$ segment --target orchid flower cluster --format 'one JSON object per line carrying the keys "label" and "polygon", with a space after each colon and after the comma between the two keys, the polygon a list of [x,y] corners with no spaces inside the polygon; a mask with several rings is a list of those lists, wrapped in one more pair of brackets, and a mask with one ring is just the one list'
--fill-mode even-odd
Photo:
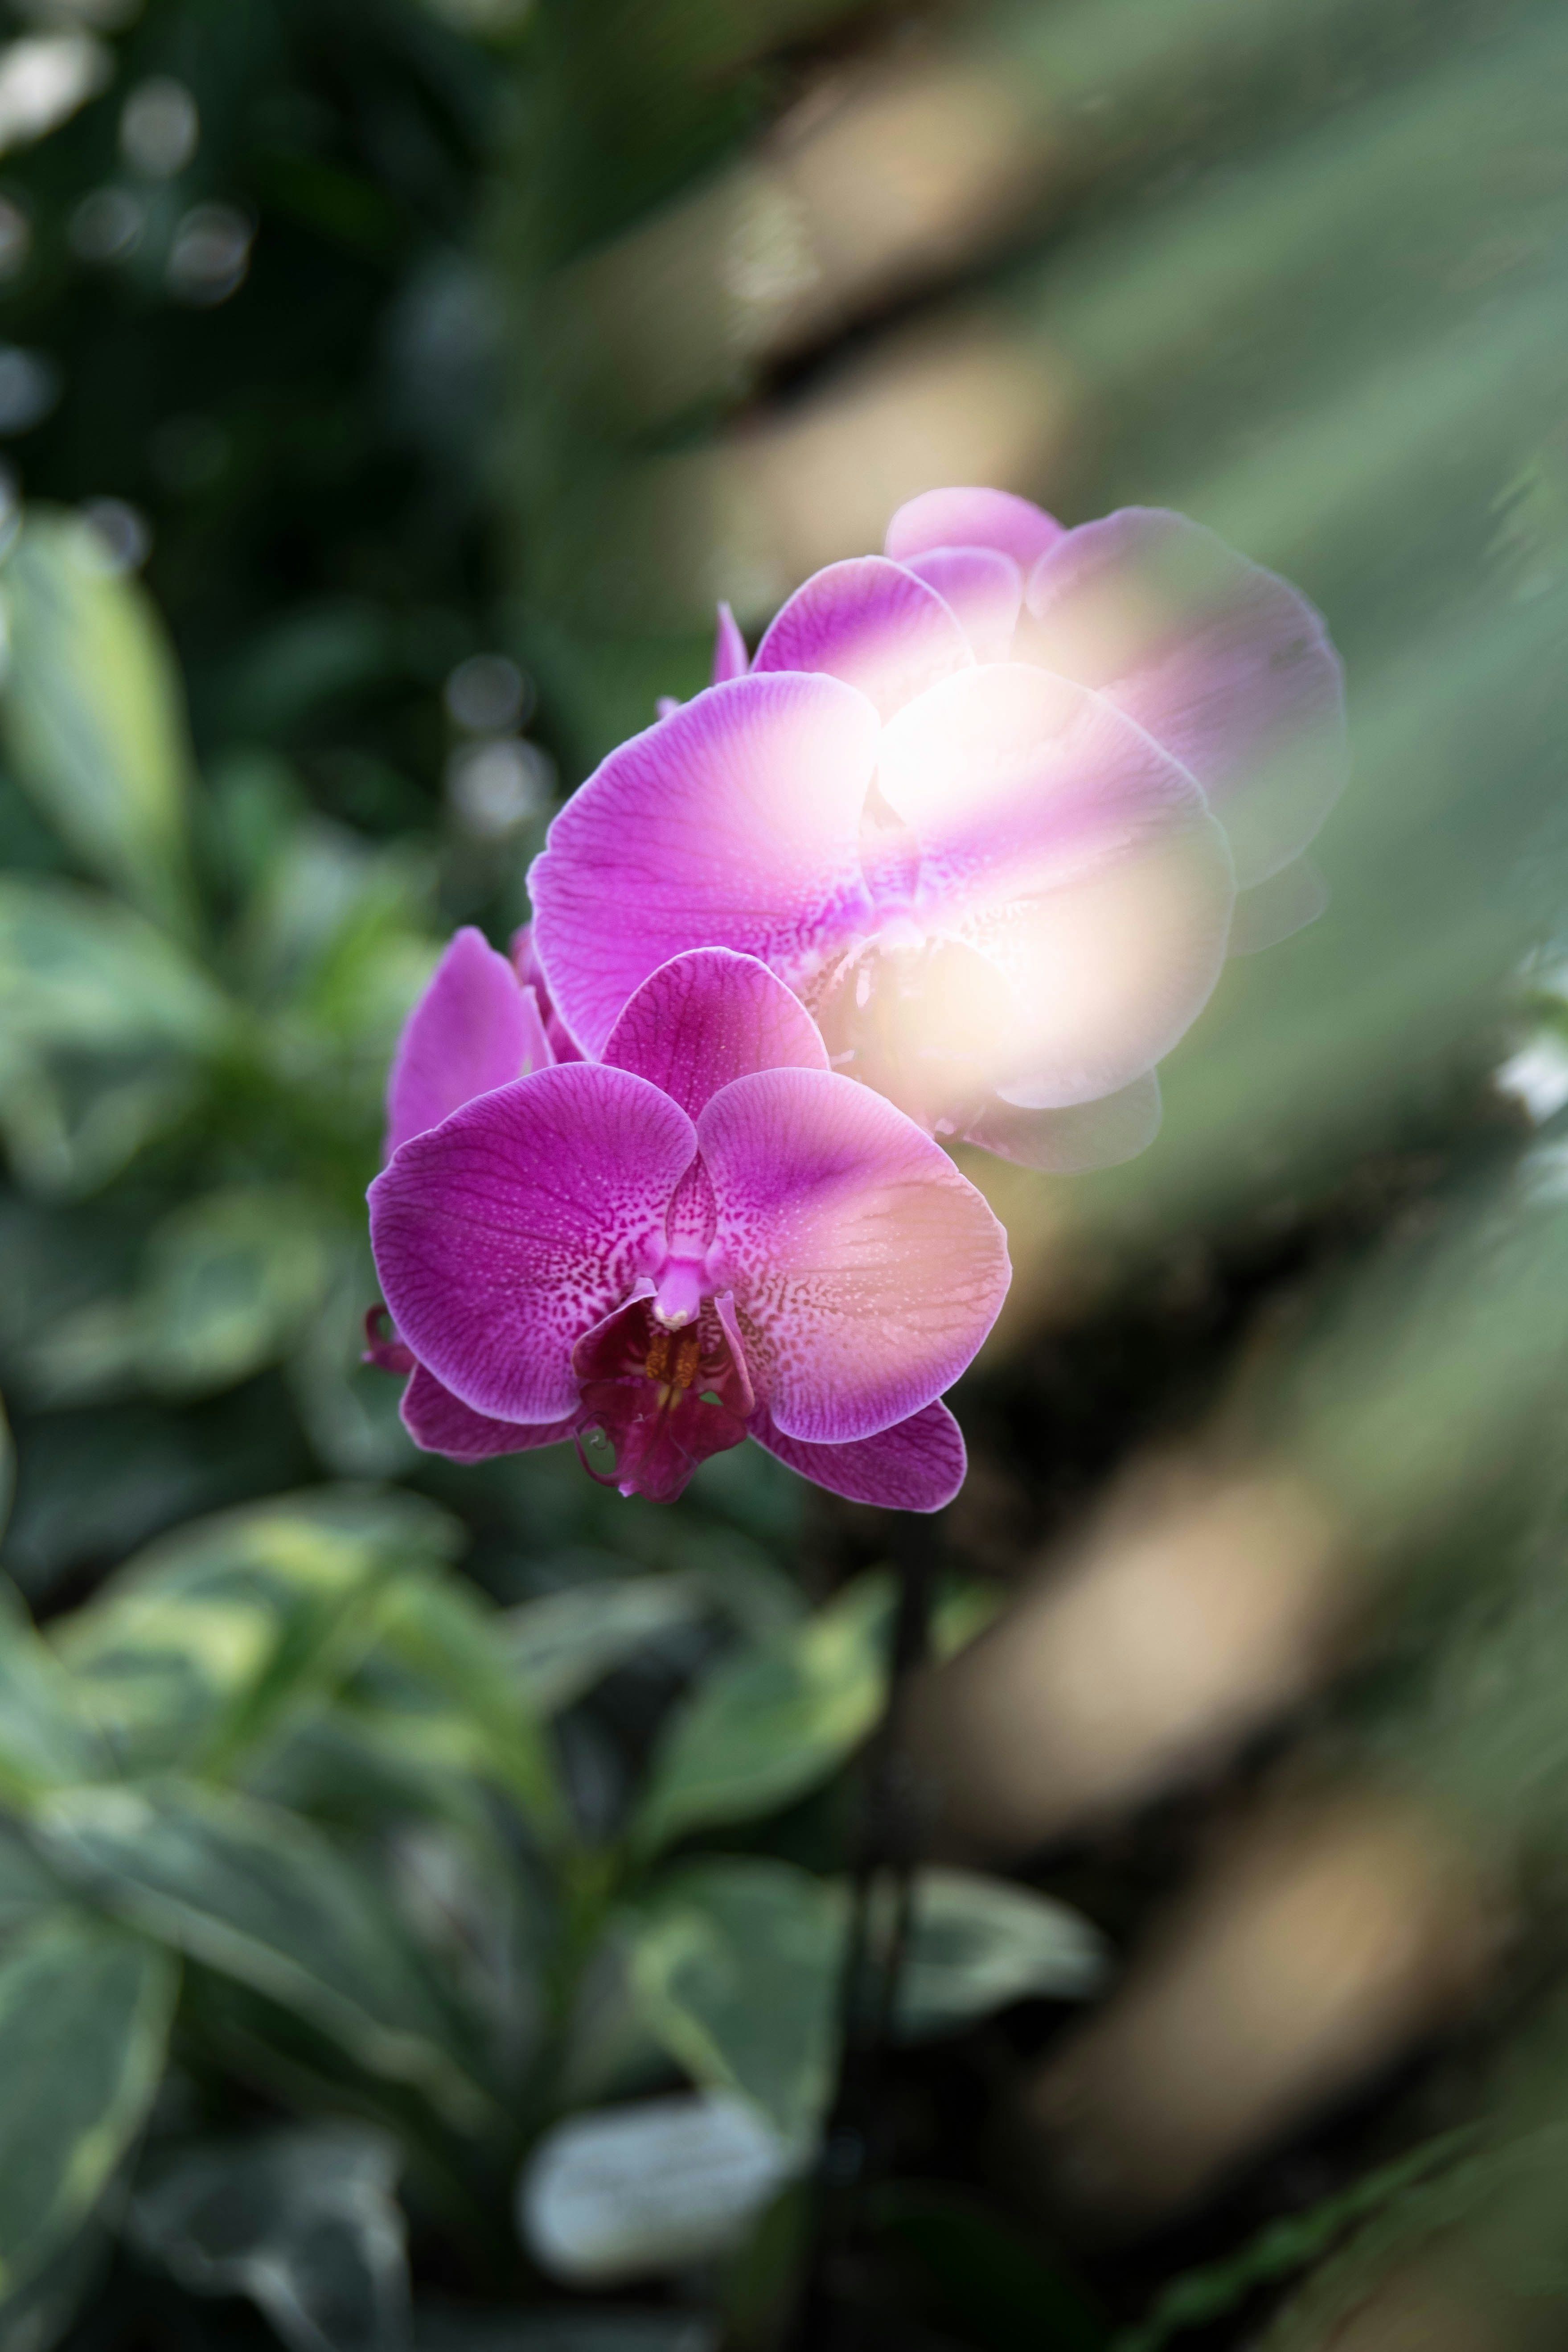
{"label": "orchid flower cluster", "polygon": [[1068,1172],[1130,1157],[1152,1139],[1161,1113],[1155,1066],[1203,1009],[1228,951],[1282,935],[1318,909],[1302,856],[1344,779],[1342,673],[1319,616],[1297,592],[1179,515],[1134,508],[1072,530],[1010,493],[931,491],[894,515],[884,553],[828,565],[785,603],[752,656],[721,606],[711,686],[613,752],[559,812],[528,879],[535,915],[505,956],[460,930],[405,1027],[389,1079],[387,1163],[370,1192],[373,1244],[386,1305],[371,1318],[371,1359],[408,1376],[402,1415],[418,1444],[465,1462],[574,1439],[589,1471],[625,1492],[674,1500],[700,1463],[751,1436],[809,1479],[858,1501],[932,1511],[963,1483],[964,1447],[942,1396],[974,1356],[1001,1307],[1010,1275],[1003,1229],[944,1148],[956,1138],[1034,1168]]}

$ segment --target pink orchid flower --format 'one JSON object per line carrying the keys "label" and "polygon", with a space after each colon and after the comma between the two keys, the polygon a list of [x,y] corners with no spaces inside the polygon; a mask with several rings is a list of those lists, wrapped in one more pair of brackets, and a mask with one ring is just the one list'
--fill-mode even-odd
{"label": "pink orchid flower", "polygon": [[999,1310],[1010,1274],[1004,1234],[983,1200],[935,1144],[885,1100],[830,1072],[820,1035],[795,997],[757,961],[720,949],[682,955],[654,972],[627,1002],[597,1062],[543,1063],[517,1077],[538,1019],[512,964],[471,931],[459,934],[410,1021],[388,1092],[394,1157],[370,1190],[373,1249],[401,1356],[412,1369],[402,1415],[419,1445],[466,1461],[574,1439],[593,1474],[627,1492],[673,1501],[700,1462],[751,1435],[807,1478],[858,1501],[932,1511],[956,1493],[966,1465],[958,1427],[938,1398],[972,1360]]}
{"label": "pink orchid flower", "polygon": [[565,1027],[587,1054],[600,1051],[630,990],[672,954],[714,941],[761,959],[787,983],[821,1024],[834,1067],[888,1095],[927,1128],[1048,1170],[1102,1165],[1142,1149],[1159,1124],[1156,1066],[1207,1002],[1228,947],[1264,944],[1317,912],[1314,884],[1296,862],[1342,784],[1343,733],[1341,670],[1318,614],[1294,590],[1178,515],[1134,508],[1069,531],[1026,499],[970,488],[927,493],[894,515],[885,554],[830,564],[784,605],[750,663],[734,621],[721,609],[712,687],[613,752],[557,816],[530,877],[538,949]]}

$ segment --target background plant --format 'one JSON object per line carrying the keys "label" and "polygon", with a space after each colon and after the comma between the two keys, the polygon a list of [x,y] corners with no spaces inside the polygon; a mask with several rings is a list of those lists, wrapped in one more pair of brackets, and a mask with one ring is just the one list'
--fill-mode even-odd
{"label": "background plant", "polygon": [[[668,5],[52,3],[13,12],[0,52],[0,420],[14,467],[0,578],[10,653],[0,705],[0,1375],[17,1438],[0,1714],[0,2288],[8,2342],[131,2352],[173,2344],[660,2346],[775,2338],[800,2265],[800,2197],[786,2194],[725,2274],[652,2272],[626,2290],[545,2277],[516,2235],[518,2171],[558,2119],[688,2083],[738,2092],[798,2153],[824,2112],[857,1752],[880,1703],[887,1528],[805,1493],[752,1448],[710,1464],[673,1514],[606,1498],[563,1455],[457,1472],[406,1447],[391,1383],[357,1362],[372,1279],[362,1228],[389,1040],[452,924],[521,920],[521,875],[560,783],[701,676],[714,594],[754,625],[812,564],[876,541],[886,509],[933,479],[1008,478],[1074,519],[1138,497],[1180,505],[1308,586],[1349,658],[1357,775],[1321,844],[1329,916],[1230,979],[1168,1071],[1166,1131],[1132,1168],[1065,1184],[989,1177],[1021,1272],[1006,1327],[959,1401],[976,1468],[950,1524],[944,1669],[924,1699],[948,1795],[886,2102],[891,2151],[863,2261],[861,2328],[901,2346],[1279,2341],[1526,2340],[1561,2312],[1563,1105],[1563,24],[1535,5],[936,6]],[[1317,1994],[1375,1923],[1395,1990],[1355,2044],[1310,2038]],[[1345,1888],[1323,1967],[1292,1979],[1266,1933],[1279,1890]],[[1262,2045],[1276,2072],[1204,2154],[1183,2049],[1233,2084]],[[1168,2166],[1142,2204],[1103,2187],[1140,2147]],[[1194,2008],[1162,2011],[1163,1949],[1184,1934]],[[1028,1702],[1012,1748],[985,1762],[1012,1673]],[[1117,2088],[1132,2047],[1148,2104]]]}

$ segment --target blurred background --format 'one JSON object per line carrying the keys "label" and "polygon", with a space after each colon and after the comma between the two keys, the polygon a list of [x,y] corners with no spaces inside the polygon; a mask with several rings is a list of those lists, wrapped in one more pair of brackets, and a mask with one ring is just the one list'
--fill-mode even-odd
{"label": "blurred background", "polygon": [[[0,2341],[8,2352],[782,2352],[796,2344],[980,2352],[1489,2352],[1562,2342],[1568,2302],[1568,18],[1547,0],[9,0],[0,40],[0,1383],[10,1422],[0,1640]],[[1017,1278],[1002,1324],[956,1397],[973,1470],[939,1532],[937,1654],[908,1697],[904,1777],[927,1841],[865,2187],[823,2237],[810,2175],[834,2098],[843,1931],[893,1608],[895,1529],[745,1448],[709,1463],[672,1510],[605,1495],[563,1449],[463,1471],[412,1452],[392,1381],[358,1360],[374,1282],[363,1227],[391,1041],[455,923],[506,940],[550,811],[607,749],[704,679],[716,596],[754,632],[814,566],[877,546],[895,504],[946,482],[1006,486],[1074,523],[1134,501],[1179,507],[1308,591],[1347,661],[1353,782],[1315,846],[1328,912],[1227,976],[1163,1074],[1165,1128],[1128,1167],[1073,1180],[966,1161],[1008,1225]]]}

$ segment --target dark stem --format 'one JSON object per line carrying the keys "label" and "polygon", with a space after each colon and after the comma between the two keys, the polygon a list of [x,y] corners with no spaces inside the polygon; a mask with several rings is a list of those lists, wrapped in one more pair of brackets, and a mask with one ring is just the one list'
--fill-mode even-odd
{"label": "dark stem", "polygon": [[890,1550],[898,1579],[897,1604],[890,1631],[888,1688],[883,1715],[866,1758],[840,1998],[841,2055],[837,2092],[826,2123],[817,2183],[815,2236],[792,2340],[798,2352],[857,2352],[864,2340],[862,2298],[856,2294],[858,2262],[865,2241],[871,2197],[889,2157],[890,2133],[883,2099],[887,2054],[894,2038],[900,1988],[910,1943],[915,1874],[927,1828],[927,1809],[903,1741],[911,1681],[929,1657],[932,1599],[940,1546],[940,1523],[931,1516],[900,1512],[893,1520]]}

